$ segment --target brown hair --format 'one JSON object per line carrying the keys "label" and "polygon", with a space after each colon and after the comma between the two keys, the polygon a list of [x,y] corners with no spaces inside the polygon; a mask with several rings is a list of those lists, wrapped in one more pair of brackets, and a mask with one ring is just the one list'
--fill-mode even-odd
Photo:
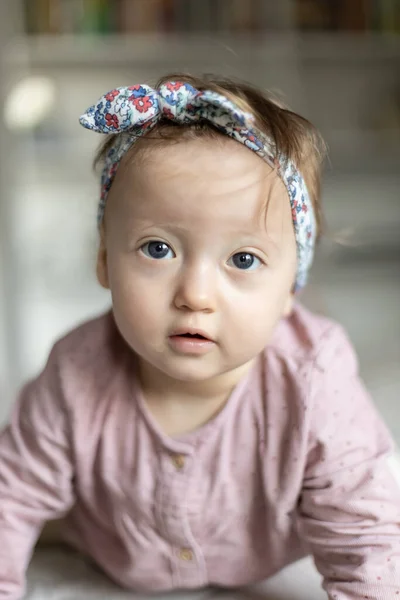
{"label": "brown hair", "polygon": [[[314,126],[306,119],[291,111],[269,93],[264,92],[245,82],[221,77],[211,76],[198,77],[179,73],[171,73],[160,78],[156,84],[155,90],[168,81],[185,81],[200,91],[208,89],[219,93],[231,100],[242,109],[254,115],[256,126],[273,141],[277,153],[285,156],[293,161],[305,180],[315,212],[318,236],[322,234],[323,222],[321,199],[321,166],[326,153],[326,147],[322,137]],[[167,119],[161,119],[155,128],[141,139],[172,140],[193,139],[203,136],[216,138],[222,135],[213,125],[206,121],[186,126],[178,125]],[[93,162],[95,167],[102,165],[108,151],[115,141],[116,136],[127,134],[110,134],[100,147]]]}

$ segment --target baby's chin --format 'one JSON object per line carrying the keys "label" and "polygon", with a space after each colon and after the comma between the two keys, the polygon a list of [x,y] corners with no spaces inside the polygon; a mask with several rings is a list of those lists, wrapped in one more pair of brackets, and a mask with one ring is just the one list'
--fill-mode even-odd
{"label": "baby's chin", "polygon": [[175,356],[171,358],[158,360],[147,359],[143,357],[138,359],[146,364],[148,370],[153,370],[159,373],[160,376],[184,384],[202,384],[208,382],[226,380],[228,384],[235,385],[253,364],[256,357],[247,358],[244,360],[220,361],[212,356]]}
{"label": "baby's chin", "polygon": [[156,361],[148,363],[150,367],[158,371],[165,376],[170,379],[184,383],[201,383],[208,380],[220,377],[226,371],[215,364],[211,364],[202,357],[186,356],[168,362],[160,361]]}

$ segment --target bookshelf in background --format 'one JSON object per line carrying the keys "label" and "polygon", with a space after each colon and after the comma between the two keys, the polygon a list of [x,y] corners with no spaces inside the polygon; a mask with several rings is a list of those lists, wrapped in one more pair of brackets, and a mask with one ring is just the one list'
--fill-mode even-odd
{"label": "bookshelf in background", "polygon": [[188,33],[220,31],[233,32],[255,32],[267,26],[261,17],[267,12],[263,5],[266,0],[24,0],[25,31],[29,34],[47,34],[118,33],[122,34],[133,33],[179,32]]}
{"label": "bookshelf in background", "polygon": [[364,32],[396,33],[400,33],[400,0],[295,0],[295,27],[301,30],[312,31]]}
{"label": "bookshelf in background", "polygon": [[[25,26],[27,34],[65,34],[94,33],[98,34],[163,33],[181,32],[186,33],[219,32],[234,33],[254,33],[276,29],[276,24],[273,14],[277,7],[269,0],[24,0]],[[293,18],[291,25],[295,29],[308,31],[393,32],[400,33],[400,0],[286,0],[290,6]]]}

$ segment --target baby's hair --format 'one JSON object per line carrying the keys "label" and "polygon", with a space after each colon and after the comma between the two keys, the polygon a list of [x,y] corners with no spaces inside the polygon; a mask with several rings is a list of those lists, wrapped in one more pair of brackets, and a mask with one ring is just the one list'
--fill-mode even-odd
{"label": "baby's hair", "polygon": [[[323,219],[321,199],[321,175],[322,163],[326,153],[326,147],[322,137],[316,128],[306,119],[290,110],[268,92],[264,92],[245,82],[216,76],[208,76],[198,77],[180,73],[171,73],[160,78],[156,84],[155,90],[168,81],[177,81],[188,83],[200,91],[207,90],[215,91],[231,100],[241,109],[254,115],[256,126],[273,141],[277,155],[283,155],[292,160],[305,179],[316,216],[317,235],[319,238],[323,230]],[[162,144],[183,140],[188,140],[204,137],[218,140],[225,136],[206,120],[197,123],[183,126],[168,119],[161,119],[157,125],[139,141],[155,140]],[[103,165],[108,151],[114,143],[117,136],[126,136],[126,133],[108,134],[106,141],[101,144],[94,161],[95,168]],[[143,147],[142,143],[136,143],[129,152],[131,158]]]}

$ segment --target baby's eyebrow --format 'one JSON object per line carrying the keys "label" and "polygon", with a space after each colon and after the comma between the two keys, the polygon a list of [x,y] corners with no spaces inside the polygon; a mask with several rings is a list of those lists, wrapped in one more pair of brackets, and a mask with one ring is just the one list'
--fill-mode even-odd
{"label": "baby's eyebrow", "polygon": [[132,229],[138,231],[138,230],[143,231],[147,230],[156,229],[162,231],[169,231],[173,233],[175,231],[186,231],[186,228],[177,225],[171,222],[159,222],[146,219],[141,222],[139,220],[135,220],[134,224]]}

